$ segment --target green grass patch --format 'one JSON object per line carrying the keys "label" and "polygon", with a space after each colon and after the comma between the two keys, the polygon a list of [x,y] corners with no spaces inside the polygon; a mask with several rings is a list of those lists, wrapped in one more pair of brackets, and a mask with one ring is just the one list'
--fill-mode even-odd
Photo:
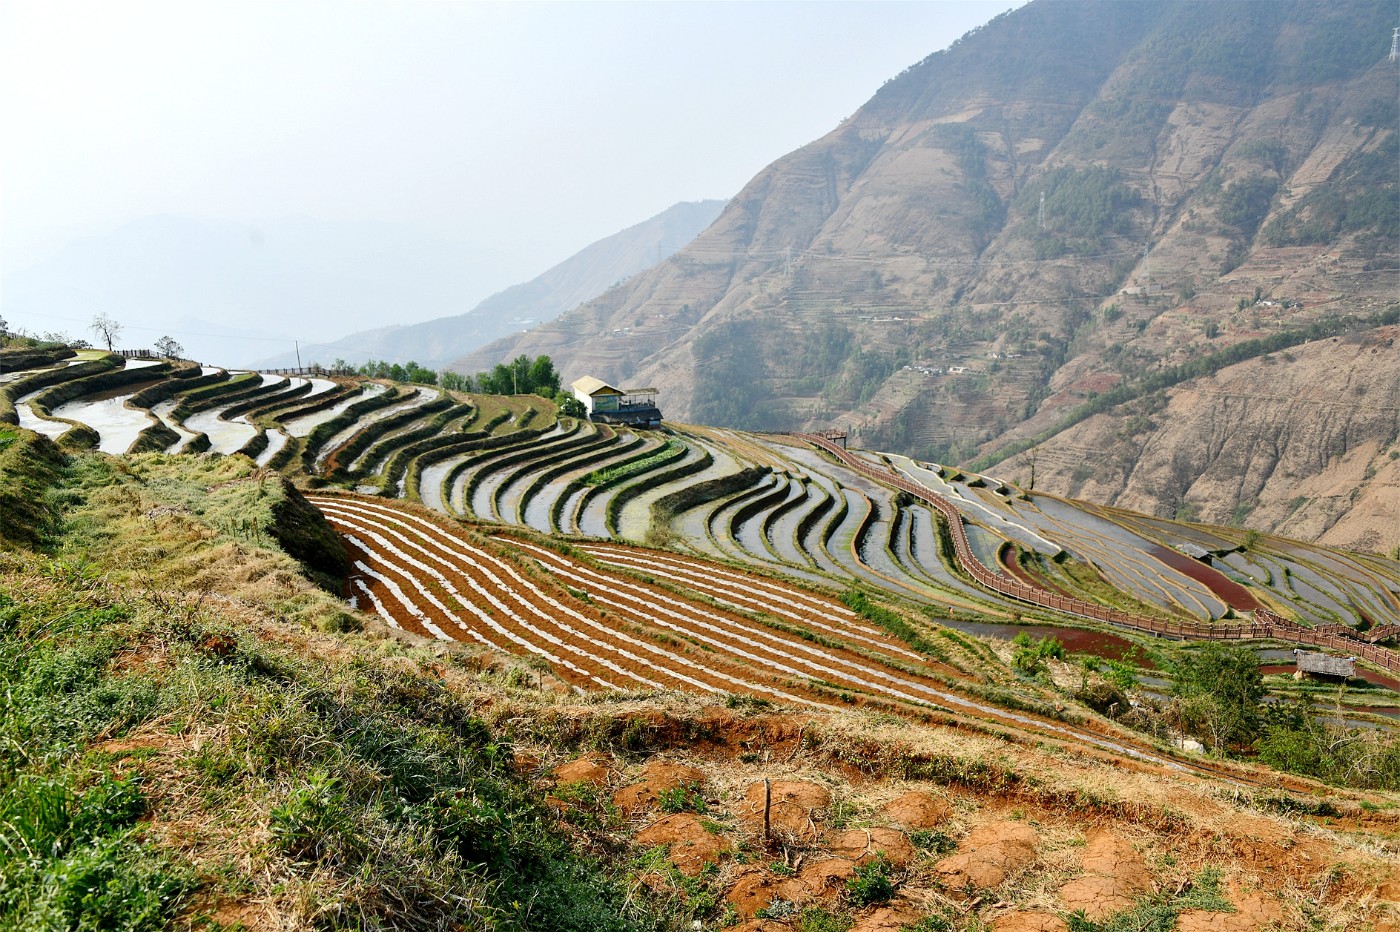
{"label": "green grass patch", "polygon": [[1163,892],[1143,898],[1135,906],[1115,914],[1102,922],[1089,921],[1080,911],[1066,917],[1070,932],[1174,932],[1179,913],[1189,910],[1201,910],[1215,912],[1234,912],[1234,908],[1225,897],[1221,889],[1221,872],[1215,868],[1205,868],[1188,884],[1174,892]]}
{"label": "green grass patch", "polygon": [[668,440],[662,447],[644,456],[590,472],[579,480],[585,485],[594,486],[614,484],[634,475],[640,474],[663,465],[673,459],[678,451],[683,452],[685,448],[679,441]]}

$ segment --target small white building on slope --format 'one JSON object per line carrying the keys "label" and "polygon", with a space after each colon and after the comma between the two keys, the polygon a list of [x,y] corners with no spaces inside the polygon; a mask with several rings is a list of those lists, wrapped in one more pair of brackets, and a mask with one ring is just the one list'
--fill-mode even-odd
{"label": "small white building on slope", "polygon": [[583,404],[590,418],[595,421],[622,424],[635,427],[659,427],[662,419],[661,414],[655,403],[656,388],[647,388],[622,390],[591,376],[584,376],[573,382],[571,388],[575,398]]}

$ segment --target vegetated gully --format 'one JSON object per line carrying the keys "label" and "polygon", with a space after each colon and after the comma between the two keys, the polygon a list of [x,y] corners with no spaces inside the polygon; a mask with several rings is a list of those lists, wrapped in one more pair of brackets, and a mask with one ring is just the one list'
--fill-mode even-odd
{"label": "vegetated gully", "polygon": [[[1241,777],[1195,763],[1187,764],[1125,739],[998,708],[949,691],[935,681],[863,653],[794,635],[636,581],[630,577],[601,571],[594,565],[521,540],[503,539],[561,583],[552,594],[526,577],[527,570],[482,549],[458,529],[395,502],[348,495],[315,495],[312,500],[346,541],[357,573],[348,583],[388,625],[442,640],[462,640],[515,654],[532,654],[548,662],[554,674],[579,689],[672,688],[693,692],[746,693],[801,705],[832,707],[830,686],[867,693],[872,700],[892,708],[922,707],[1035,732],[1150,765],[1181,772],[1202,772],[1238,782]],[[697,652],[679,650],[685,644],[667,632],[709,646]],[[859,620],[863,635],[884,639],[884,632]],[[662,551],[639,551],[664,561],[676,556]],[[722,567],[709,566],[711,579],[724,579]],[[586,599],[573,598],[578,586],[587,586]],[[850,611],[831,599],[832,612]],[[786,625],[801,624],[800,620],[784,616]]]}

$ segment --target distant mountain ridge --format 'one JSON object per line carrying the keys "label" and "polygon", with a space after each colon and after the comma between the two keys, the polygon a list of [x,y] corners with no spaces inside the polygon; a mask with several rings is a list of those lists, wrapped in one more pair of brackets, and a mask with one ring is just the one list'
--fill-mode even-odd
{"label": "distant mountain ridge", "polygon": [[[1056,433],[1066,413],[1104,393],[1234,346],[1266,345],[1265,338],[1324,320],[1373,321],[1400,298],[1400,64],[1386,60],[1396,8],[1384,2],[1124,2],[1033,0],[902,72],[832,133],[764,168],[687,249],[557,321],[476,352],[454,366],[472,372],[519,353],[552,355],[566,380],[588,373],[616,383],[656,385],[667,417],[726,426],[767,429],[845,427],[858,444],[952,463],[986,457]],[[1158,452],[1176,465],[1171,490],[1130,482],[1137,507],[1163,514],[1248,515],[1251,501],[1279,499],[1300,476],[1266,471],[1232,487],[1221,481],[1222,462],[1193,445]],[[1337,457],[1370,443],[1378,460],[1361,471],[1391,477],[1382,467],[1400,439],[1392,419],[1380,417],[1337,437]],[[1104,463],[1089,449],[1057,454],[1059,467],[1041,480],[1121,490],[1122,482],[1086,482]],[[1181,444],[1148,415],[1125,406],[1108,413],[1144,446]],[[1246,436],[1265,446],[1330,414],[1313,405]],[[1400,353],[1377,354],[1368,364],[1400,372]],[[1305,467],[1315,476],[1327,468],[1324,456]],[[1247,406],[1231,416],[1248,426]]]}
{"label": "distant mountain ridge", "polygon": [[92,338],[85,325],[100,310],[124,324],[123,341],[133,346],[148,345],[165,333],[174,336],[192,357],[241,366],[284,349],[291,358],[295,339],[307,341],[335,326],[336,331],[364,328],[405,313],[426,317],[460,307],[475,299],[483,265],[464,258],[460,247],[414,226],[379,222],[324,221],[305,217],[274,218],[255,221],[214,221],[171,215],[145,217],[72,242],[36,264],[4,274],[2,311],[11,322],[35,320],[34,328],[66,331],[75,337]]}
{"label": "distant mountain ridge", "polygon": [[[688,244],[718,216],[726,203],[719,199],[680,203],[644,221],[594,243],[530,281],[510,287],[487,298],[470,311],[417,323],[363,330],[331,342],[303,346],[303,357],[329,363],[338,357],[356,365],[373,358],[394,362],[415,361],[429,368],[440,368],[485,344],[557,318],[629,277],[658,263]],[[284,354],[262,361],[265,366],[291,365],[293,360]]]}

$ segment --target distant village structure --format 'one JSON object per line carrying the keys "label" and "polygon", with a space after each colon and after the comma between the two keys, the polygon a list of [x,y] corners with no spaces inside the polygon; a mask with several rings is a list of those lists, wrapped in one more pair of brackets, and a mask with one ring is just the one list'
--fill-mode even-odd
{"label": "distant village structure", "polygon": [[625,390],[619,389],[591,376],[585,376],[572,383],[571,388],[575,398],[583,404],[591,420],[598,422],[646,428],[660,427],[662,416],[654,401],[658,392],[657,388],[636,388]]}

